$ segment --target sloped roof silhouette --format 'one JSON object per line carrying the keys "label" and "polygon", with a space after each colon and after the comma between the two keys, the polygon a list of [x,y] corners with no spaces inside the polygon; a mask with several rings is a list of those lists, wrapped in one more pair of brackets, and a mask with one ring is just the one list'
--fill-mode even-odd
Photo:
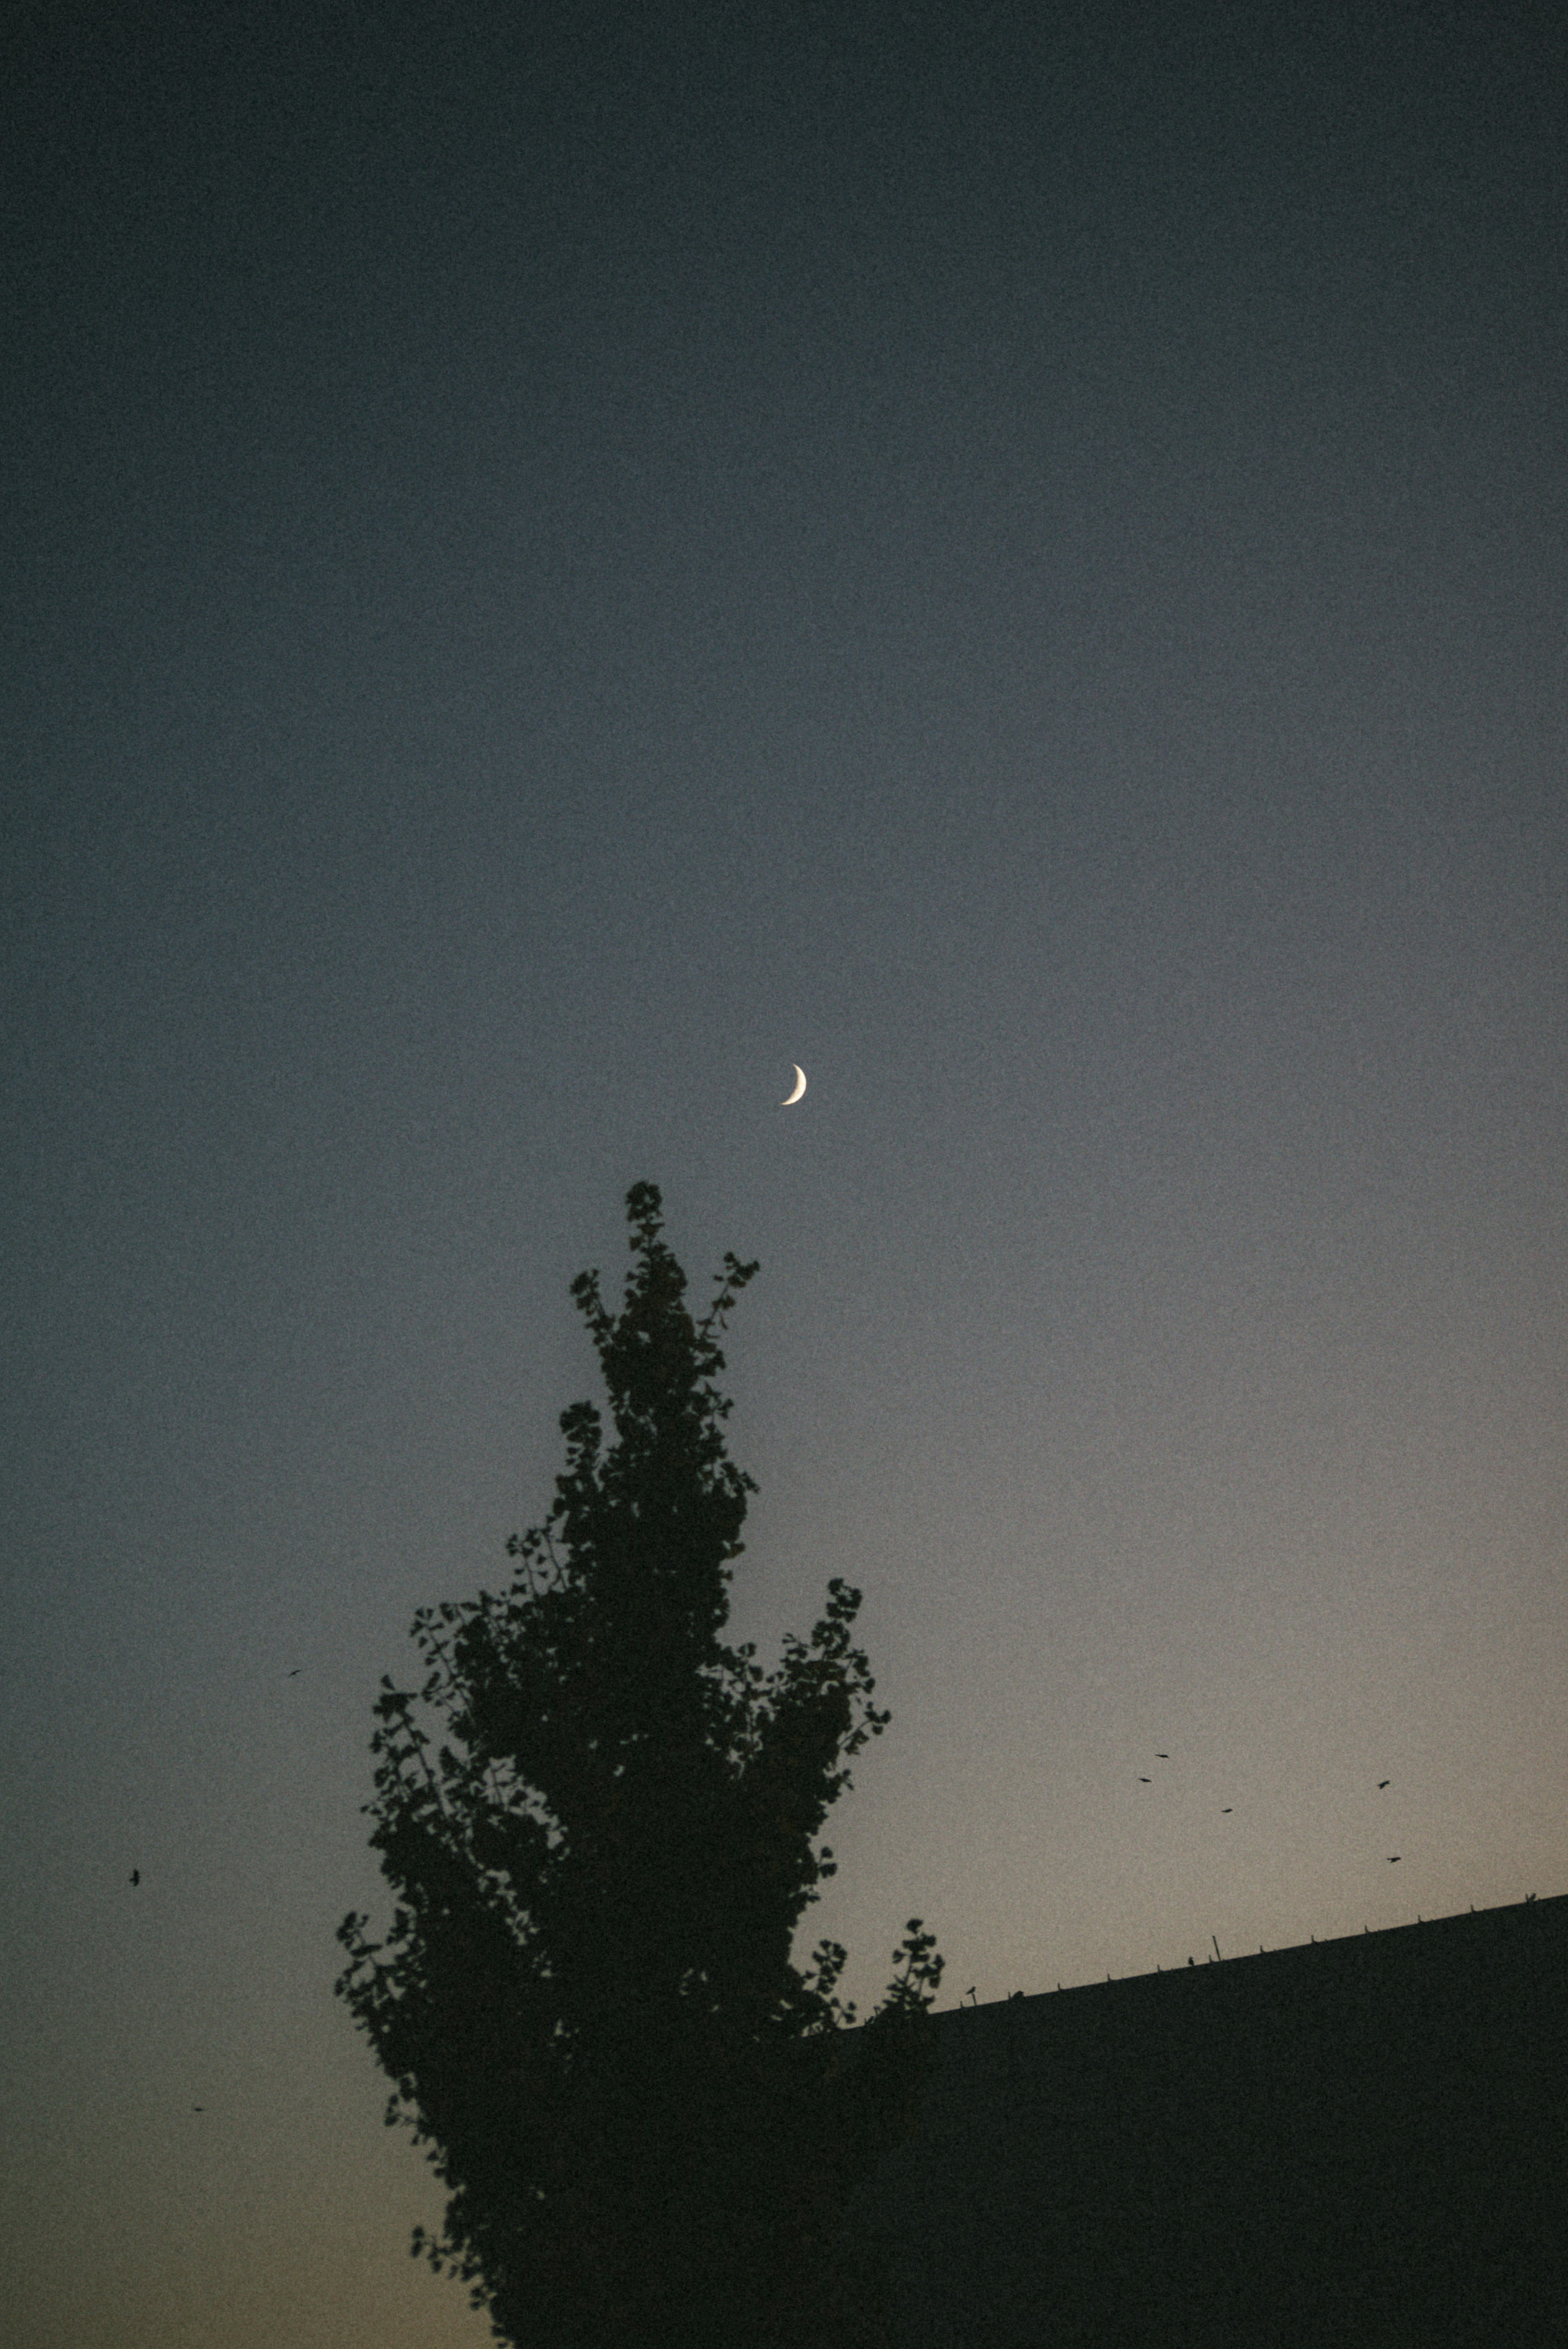
{"label": "sloped roof silhouette", "polygon": [[1194,2349],[1313,2349],[1341,2340],[1359,2349],[1467,2349],[1506,2338],[1511,2349],[1561,2349],[1568,2332],[1568,1895],[1252,1955],[945,2011],[929,2018],[937,2061],[912,2137],[890,2157],[857,2206],[860,2226],[892,2247],[900,2287],[897,2349],[1141,2349],[1155,2340]]}

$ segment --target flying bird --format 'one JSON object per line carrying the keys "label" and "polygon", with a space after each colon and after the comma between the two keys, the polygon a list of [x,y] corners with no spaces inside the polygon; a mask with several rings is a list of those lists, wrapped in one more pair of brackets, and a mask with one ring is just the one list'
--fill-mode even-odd
{"label": "flying bird", "polygon": [[1168,1754],[1162,1753],[1158,1753],[1154,1758],[1170,1758]]}
{"label": "flying bird", "polygon": [[139,1869],[133,1869],[129,1878],[129,1883],[134,1887],[139,1885]]}
{"label": "flying bird", "polygon": [[204,2112],[205,2107],[199,2106],[192,2106],[192,2112]]}
{"label": "flying bird", "polygon": [[1232,1815],[1233,1806],[1222,1806],[1222,1815],[1225,1816]]}
{"label": "flying bird", "polygon": [[299,1676],[301,1668],[294,1668],[284,1675],[287,1677],[293,1677]]}
{"label": "flying bird", "polygon": [[1389,1856],[1389,1864],[1398,1864],[1402,1856],[1397,1855]]}
{"label": "flying bird", "polygon": [[1147,1785],[1151,1783],[1151,1778],[1140,1775],[1139,1778],[1139,1783]]}
{"label": "flying bird", "polygon": [[1386,1780],[1378,1782],[1379,1790],[1387,1787],[1390,1785],[1391,1781]]}

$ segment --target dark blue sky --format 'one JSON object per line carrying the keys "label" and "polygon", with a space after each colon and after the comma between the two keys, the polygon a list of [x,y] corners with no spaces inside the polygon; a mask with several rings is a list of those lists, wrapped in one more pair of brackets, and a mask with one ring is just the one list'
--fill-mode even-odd
{"label": "dark blue sky", "polygon": [[662,1185],[671,1240],[701,1290],[727,1247],[762,1263],[731,1327],[732,1449],[760,1484],[736,1586],[735,1637],[809,1630],[830,1573],[864,1588],[861,1630],[892,1719],[830,1829],[841,1871],[804,1927],[851,1945],[850,1994],[873,2003],[907,1916],[923,1915],[950,1961],[944,2002],[1330,1934],[1563,1889],[1564,625],[1568,323],[1563,40],[1534,8],[799,6],[106,10],[51,4],[10,12],[5,185],[4,1075],[5,2155],[26,2339],[52,2349],[457,2349],[489,2333],[405,2249],[438,2199],[332,1987],[345,1909],[386,1913],[362,1816],[378,1677],[412,1677],[414,1608],[505,1580],[504,1540],[549,1505],[560,1409],[594,1385],[566,1285],[588,1263],[618,1289],[629,1184]]}

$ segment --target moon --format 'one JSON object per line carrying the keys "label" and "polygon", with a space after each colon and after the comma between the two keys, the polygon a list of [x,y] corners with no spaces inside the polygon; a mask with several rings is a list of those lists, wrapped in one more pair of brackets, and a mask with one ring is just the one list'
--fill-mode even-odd
{"label": "moon", "polygon": [[795,1073],[797,1081],[795,1088],[780,1105],[788,1107],[798,1102],[807,1091],[807,1081],[804,1071],[799,1068],[799,1064],[795,1064]]}

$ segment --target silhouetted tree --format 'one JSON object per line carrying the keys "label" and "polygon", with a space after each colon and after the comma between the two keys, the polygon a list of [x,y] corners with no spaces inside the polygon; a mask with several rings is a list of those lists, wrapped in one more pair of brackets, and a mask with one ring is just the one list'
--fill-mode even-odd
{"label": "silhouetted tree", "polygon": [[[386,2119],[409,2121],[449,2191],[441,2238],[414,2237],[435,2268],[460,2273],[500,2339],[558,2349],[724,2348],[776,2343],[865,2349],[885,2340],[884,2279],[872,2247],[847,2238],[847,2196],[910,2125],[929,2049],[924,2022],[944,1963],[913,1919],[883,2002],[862,2032],[835,1993],[847,1952],[824,1940],[803,1971],[790,1961],[794,1928],[835,1863],[814,1840],[859,1749],[884,1728],[864,1653],[848,1643],[861,1595],[835,1577],[809,1643],[789,1633],[774,1672],[719,1639],[751,1481],[726,1457],[717,1331],[757,1267],[727,1255],[707,1314],[696,1322],[683,1301],[686,1278],[660,1236],[660,1194],[645,1183],[627,1195],[634,1264],[618,1317],[605,1309],[593,1271],[573,1283],[608,1391],[614,1442],[590,1402],[562,1414],[568,1459],[544,1524],[507,1545],[517,1572],[503,1593],[419,1611],[412,1630],[429,1670],[418,1693],[382,1681],[372,1837],[397,1899],[390,1942],[372,1945],[352,1911],[337,1932],[352,1961],[337,1983],[395,2087]],[[439,1709],[449,1738],[433,1754],[415,1703]]]}

